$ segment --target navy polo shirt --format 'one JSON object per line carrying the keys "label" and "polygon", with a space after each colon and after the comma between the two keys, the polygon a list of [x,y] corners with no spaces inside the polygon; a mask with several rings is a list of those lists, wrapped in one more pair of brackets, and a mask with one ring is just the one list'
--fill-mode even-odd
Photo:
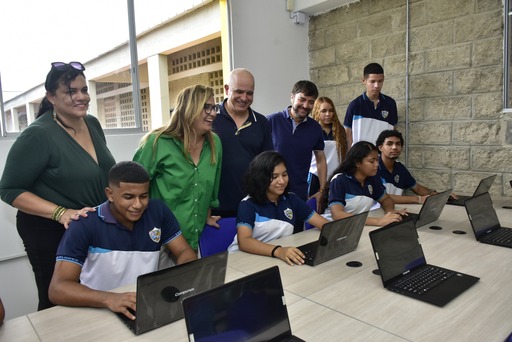
{"label": "navy polo shirt", "polygon": [[219,207],[215,210],[222,211],[236,211],[241,200],[247,195],[243,185],[243,179],[249,164],[255,156],[264,151],[273,149],[271,132],[269,123],[263,115],[256,112],[249,108],[249,116],[246,122],[239,129],[225,108],[226,99],[220,106],[220,111],[213,123],[213,130],[219,136],[222,143],[223,156],[219,192],[218,196],[219,202]]}
{"label": "navy polo shirt", "polygon": [[371,210],[372,206],[382,198],[387,193],[378,175],[367,177],[364,182],[363,187],[356,178],[351,175],[344,173],[340,173],[333,176],[330,183],[329,198],[329,206],[336,204],[342,205],[347,213],[357,214],[366,211]]}
{"label": "navy polo shirt", "polygon": [[293,129],[293,120],[289,113],[290,107],[280,112],[267,116],[271,126],[274,149],[284,156],[287,166],[287,170],[289,178],[289,189],[302,199],[306,200],[308,196],[308,177],[312,153],[313,151],[324,150],[324,146],[323,133],[320,124],[312,118],[307,117]]}
{"label": "navy polo shirt", "polygon": [[386,189],[387,193],[397,195],[402,195],[404,190],[412,188],[416,185],[416,181],[406,167],[401,163],[395,160],[392,173],[391,174],[383,163],[381,158],[379,156],[379,174],[384,185]]}

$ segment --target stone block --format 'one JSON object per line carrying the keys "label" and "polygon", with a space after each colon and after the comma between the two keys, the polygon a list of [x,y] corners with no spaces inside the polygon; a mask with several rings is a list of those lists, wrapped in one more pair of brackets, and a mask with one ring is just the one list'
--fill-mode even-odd
{"label": "stone block", "polygon": [[428,121],[433,121],[456,120],[465,119],[467,120],[471,118],[471,97],[468,95],[464,96],[454,96],[431,98],[424,100],[426,101],[425,114],[422,119]]}
{"label": "stone block", "polygon": [[399,32],[399,33],[371,39],[370,44],[371,58],[379,57],[383,57],[395,55],[399,54],[401,55],[405,54],[405,32]]}
{"label": "stone block", "polygon": [[324,66],[333,65],[335,61],[335,48],[333,47],[329,47],[324,49],[323,49],[311,52],[310,52],[309,56],[310,64],[310,68],[315,69],[313,68],[318,68]]}
{"label": "stone block", "polygon": [[481,40],[477,40],[473,42],[473,51],[472,66],[500,65],[501,66],[503,58],[503,36],[499,36],[493,38]]}
{"label": "stone block", "polygon": [[429,144],[434,145],[449,145],[451,141],[452,122],[412,122],[409,127],[410,129],[409,142],[410,144],[427,145]]}
{"label": "stone block", "polygon": [[441,23],[432,24],[414,28],[411,29],[410,34],[410,50],[412,53],[421,51],[438,47],[451,45],[453,42],[452,38],[453,36],[453,24],[450,22],[439,22]]}
{"label": "stone block", "polygon": [[[454,172],[452,176],[452,182],[451,186],[454,192],[461,194],[468,195],[472,195],[477,187],[481,179],[488,177],[494,174],[493,172]],[[490,189],[489,193],[496,195],[501,195],[501,183],[497,177]]]}
{"label": "stone block", "polygon": [[391,33],[393,26],[392,27],[393,14],[389,11],[371,15],[371,17],[362,19],[358,21],[358,37],[361,38],[371,37],[378,36],[382,36]]}
{"label": "stone block", "polygon": [[352,61],[360,60],[364,60],[368,59],[369,55],[369,46],[370,42],[367,40],[361,40],[338,46],[336,47],[335,52],[335,59],[337,64],[343,64]]}
{"label": "stone block", "polygon": [[319,84],[323,86],[330,85],[338,85],[349,81],[348,71],[348,67],[343,64],[338,65],[327,67],[317,69],[317,78],[315,83]]}
{"label": "stone block", "polygon": [[481,94],[476,94],[472,95],[473,101],[473,119],[488,119],[495,120],[499,119],[502,115],[503,101],[501,92],[495,92],[491,93]]}
{"label": "stone block", "polygon": [[309,32],[309,51],[313,51],[325,48],[326,46],[326,32],[325,28],[320,30],[312,31]]}
{"label": "stone block", "polygon": [[424,147],[423,154],[423,160],[424,162],[423,167],[427,169],[449,169],[470,170],[470,160],[469,147],[442,146],[434,147]]}
{"label": "stone block", "polygon": [[448,1],[444,0],[430,0],[426,1],[427,7],[427,11],[428,19],[429,23],[433,23],[443,21],[454,18],[463,16],[467,16],[473,13],[473,9],[474,5],[473,1],[463,0],[452,0]]}
{"label": "stone block", "polygon": [[329,46],[345,44],[357,40],[357,22],[347,22],[349,23],[344,23],[331,26],[326,29],[326,41]]}
{"label": "stone block", "polygon": [[[503,35],[503,27],[502,10],[498,11],[492,11],[480,13],[469,17],[463,17],[455,20],[453,24],[454,28],[454,43],[467,42],[493,37],[499,37]],[[496,19],[500,17],[500,21]]]}
{"label": "stone block", "polygon": [[471,67],[471,46],[468,42],[463,44],[453,45],[439,48],[426,51],[426,66],[427,72],[441,71],[465,68]]}
{"label": "stone block", "polygon": [[414,75],[410,77],[410,89],[409,89],[411,98],[427,97],[440,96],[445,96],[452,93],[452,72],[439,72],[428,74]]}
{"label": "stone block", "polygon": [[426,111],[426,101],[428,100],[419,98],[417,99],[410,99],[409,102],[409,119],[411,122],[424,120],[423,119]]}
{"label": "stone block", "polygon": [[453,143],[459,145],[469,144],[474,145],[499,145],[500,126],[499,123],[490,121],[484,122],[478,122],[468,121],[466,122],[454,122],[453,127]]}
{"label": "stone block", "polygon": [[501,0],[477,0],[476,3],[476,11],[477,13],[482,12],[493,10],[502,10],[503,6],[503,1]]}
{"label": "stone block", "polygon": [[503,69],[502,71],[502,66],[492,66],[488,67],[474,68],[454,71],[454,94],[463,94],[483,92],[492,92],[501,91],[502,79]]}

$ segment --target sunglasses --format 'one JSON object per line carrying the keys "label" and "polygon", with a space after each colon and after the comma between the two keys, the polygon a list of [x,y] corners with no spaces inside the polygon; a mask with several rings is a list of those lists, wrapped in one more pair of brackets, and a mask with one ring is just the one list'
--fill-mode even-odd
{"label": "sunglasses", "polygon": [[84,71],[85,69],[84,65],[82,63],[74,61],[73,61],[69,63],[59,62],[55,62],[51,63],[52,68],[54,68],[60,71],[63,71],[68,69],[71,68],[81,71]]}
{"label": "sunglasses", "polygon": [[219,112],[220,108],[221,107],[217,104],[211,104],[205,103],[203,109],[207,115],[210,115],[212,111],[215,111],[215,113]]}
{"label": "sunglasses", "polygon": [[49,91],[51,79],[54,77],[55,71],[64,72],[68,70],[73,69],[80,71],[84,71],[85,70],[85,66],[81,63],[79,62],[73,61],[69,63],[59,62],[55,62],[51,63],[51,69],[47,76],[45,83],[45,89]]}

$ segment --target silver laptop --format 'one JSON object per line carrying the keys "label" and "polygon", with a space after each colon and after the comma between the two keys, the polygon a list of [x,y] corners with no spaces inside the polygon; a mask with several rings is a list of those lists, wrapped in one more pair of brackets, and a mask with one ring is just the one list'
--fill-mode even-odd
{"label": "silver laptop", "polygon": [[459,198],[455,199],[449,196],[447,203],[453,205],[464,206],[464,202],[468,199],[472,197],[474,197],[484,193],[489,192],[490,189],[497,175],[495,174],[481,180],[479,184],[475,190],[472,196],[468,196],[460,195],[456,196]]}
{"label": "silver laptop", "polygon": [[189,341],[199,342],[254,341],[271,341],[275,342],[288,341],[305,342],[301,339],[292,335],[280,274],[277,265],[225,284],[221,286],[184,299],[183,308]]}
{"label": "silver laptop", "polygon": [[505,247],[512,248],[512,228],[502,227],[500,223],[491,198],[489,193],[485,193],[470,199],[465,202],[466,211],[476,238],[479,242]]}
{"label": "silver laptop", "polygon": [[227,251],[211,256],[142,275],[137,278],[136,305],[135,320],[131,320],[121,313],[116,313],[127,326],[137,335],[157,328],[183,318],[182,303],[183,299],[192,295],[224,284],[228,255]]}
{"label": "silver laptop", "polygon": [[438,220],[445,206],[450,195],[452,190],[450,189],[434,195],[431,195],[427,197],[418,214],[409,213],[408,216],[414,217],[416,221],[414,225],[418,228],[435,221]]}
{"label": "silver laptop", "polygon": [[315,266],[353,251],[357,248],[367,218],[368,212],[358,214],[324,224],[318,240],[298,247],[305,255],[305,265]]}
{"label": "silver laptop", "polygon": [[407,218],[399,222],[392,223],[370,232],[370,238],[384,287],[391,291],[438,306],[442,307],[476,283],[479,278],[452,270],[428,264],[421,246],[413,218]]}

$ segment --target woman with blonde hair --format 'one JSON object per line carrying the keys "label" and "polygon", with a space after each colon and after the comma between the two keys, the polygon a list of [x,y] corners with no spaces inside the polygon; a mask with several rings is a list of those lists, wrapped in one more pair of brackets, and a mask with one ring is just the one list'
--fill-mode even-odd
{"label": "woman with blonde hair", "polygon": [[187,241],[195,251],[198,247],[198,240],[206,223],[214,226],[218,226],[216,222],[221,217],[211,216],[211,209],[218,206],[218,195],[222,155],[222,147],[219,137],[212,132],[212,124],[218,112],[218,106],[214,101],[214,93],[212,88],[200,85],[185,88],[179,93],[176,102],[176,106],[167,124],[148,133],[142,138],[141,143],[134,156],[133,160],[144,166],[150,175],[150,197],[163,200],[175,215],[179,222],[183,234]]}
{"label": "woman with blonde hair", "polygon": [[[323,133],[325,146],[324,151],[327,163],[327,180],[331,176],[333,171],[338,167],[345,158],[348,150],[345,130],[338,117],[333,101],[327,97],[320,97],[316,99],[312,112],[313,119],[320,123]],[[311,164],[309,178],[309,195],[313,194],[319,191],[319,180],[317,174],[316,160],[313,153]]]}

